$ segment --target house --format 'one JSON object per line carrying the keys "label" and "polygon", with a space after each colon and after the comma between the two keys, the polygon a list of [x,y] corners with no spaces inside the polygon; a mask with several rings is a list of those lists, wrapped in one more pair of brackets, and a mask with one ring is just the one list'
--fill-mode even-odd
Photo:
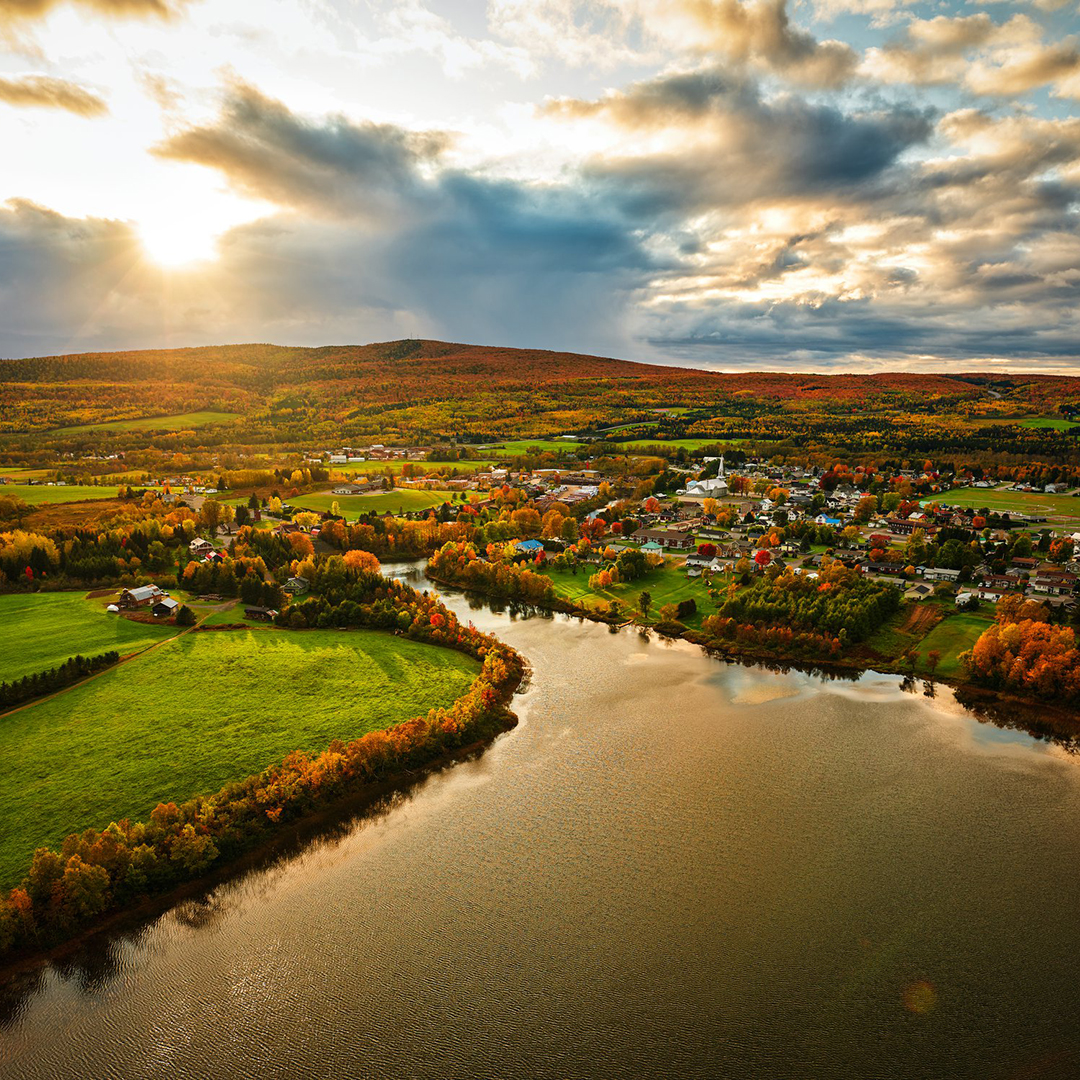
{"label": "house", "polygon": [[715,556],[710,557],[698,554],[690,554],[685,560],[684,565],[688,572],[695,569],[700,573],[704,571],[717,572],[723,569],[723,563]]}
{"label": "house", "polygon": [[647,553],[662,554],[663,549],[660,544],[653,540],[649,540],[641,545],[640,551]]}
{"label": "house", "polygon": [[197,537],[189,543],[189,551],[193,557],[204,558],[211,552],[215,550],[212,542],[206,539]]}
{"label": "house", "polygon": [[270,622],[278,615],[278,611],[266,607],[254,606],[245,606],[244,611],[246,618],[250,619]]}
{"label": "house", "polygon": [[281,536],[286,536],[303,531],[300,525],[293,522],[283,522],[275,527],[273,530],[274,535]]}
{"label": "house", "polygon": [[302,576],[290,577],[283,587],[285,591],[292,595],[296,595],[304,593],[308,591],[310,584],[307,578]]}
{"label": "house", "polygon": [[149,585],[130,589],[123,589],[116,604],[122,609],[133,609],[150,606],[167,595],[157,585]]}
{"label": "house", "polygon": [[169,597],[165,597],[153,605],[152,612],[155,617],[169,617],[176,614],[180,606],[177,601]]}
{"label": "house", "polygon": [[516,542],[515,551],[518,555],[523,555],[533,557],[544,552],[544,547],[543,542],[533,539]]}
{"label": "house", "polygon": [[1032,581],[1030,587],[1033,592],[1056,596],[1070,595],[1075,592],[1078,579],[1076,575],[1061,571],[1051,570],[1044,570],[1038,572]]}
{"label": "house", "polygon": [[956,582],[959,578],[961,571],[948,568],[928,567],[920,567],[920,572],[925,579],[931,581],[945,581]]}
{"label": "house", "polygon": [[815,524],[819,526],[831,526],[836,527],[841,525],[841,519],[830,517],[824,514],[819,514],[815,519]]}
{"label": "house", "polygon": [[904,593],[905,599],[917,601],[934,596],[934,592],[932,587],[924,583],[918,583],[907,588]]}

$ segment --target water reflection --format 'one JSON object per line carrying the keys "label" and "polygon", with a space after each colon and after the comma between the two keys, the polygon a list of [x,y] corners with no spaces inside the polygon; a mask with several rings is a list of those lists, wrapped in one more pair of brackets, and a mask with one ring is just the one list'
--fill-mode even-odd
{"label": "water reflection", "polygon": [[[893,676],[720,661],[687,642],[508,604],[495,608],[474,597],[439,589],[460,617],[501,633],[531,660],[536,678],[518,701],[522,724],[483,753],[306,825],[186,897],[9,978],[0,993],[0,1075],[25,1077],[378,1076],[593,1076],[1006,1077],[1049,1059],[1068,1077],[1080,1050],[1068,1010],[1080,930],[1068,882],[1080,857],[1080,772],[1047,746],[1076,750],[1075,735],[1029,727],[1034,719],[956,695],[944,685]],[[990,754],[974,743],[988,730],[1017,740]]]}

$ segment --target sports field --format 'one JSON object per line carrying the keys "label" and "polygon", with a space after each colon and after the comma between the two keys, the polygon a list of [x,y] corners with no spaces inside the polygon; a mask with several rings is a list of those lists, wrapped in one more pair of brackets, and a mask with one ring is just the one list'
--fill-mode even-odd
{"label": "sports field", "polygon": [[123,818],[144,819],[159,801],[180,801],[260,771],[292,751],[319,752],[335,738],[348,740],[451,703],[468,688],[479,666],[462,654],[375,631],[290,631],[271,629],[192,632],[57,696],[0,719],[0,889],[18,883],[37,845],[58,843],[69,833]]}
{"label": "sports field", "polygon": [[999,512],[1020,513],[1047,517],[1050,524],[1080,524],[1080,498],[1069,495],[1055,495],[1021,492],[999,487],[992,489],[964,488],[952,490],[923,501],[923,505],[935,502],[947,505],[987,509]]}

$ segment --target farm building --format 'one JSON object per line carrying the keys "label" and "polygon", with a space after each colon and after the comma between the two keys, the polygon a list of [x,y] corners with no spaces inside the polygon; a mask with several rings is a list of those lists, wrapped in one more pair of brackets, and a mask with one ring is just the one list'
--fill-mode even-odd
{"label": "farm building", "polygon": [[134,609],[153,605],[167,595],[157,585],[149,585],[130,589],[123,589],[116,604],[122,609]]}
{"label": "farm building", "polygon": [[176,614],[180,604],[175,600],[169,597],[164,598],[155,603],[151,611],[155,617],[169,617]]}
{"label": "farm building", "polygon": [[278,615],[278,610],[260,606],[246,606],[244,612],[246,618],[270,622]]}

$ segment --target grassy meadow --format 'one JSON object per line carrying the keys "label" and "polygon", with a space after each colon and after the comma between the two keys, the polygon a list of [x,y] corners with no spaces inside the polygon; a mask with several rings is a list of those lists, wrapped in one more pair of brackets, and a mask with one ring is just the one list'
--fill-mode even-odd
{"label": "grassy meadow", "polygon": [[389,492],[376,492],[359,495],[334,495],[330,493],[318,493],[298,496],[290,500],[290,505],[299,508],[321,511],[330,511],[336,501],[342,515],[349,518],[372,512],[378,513],[423,510],[438,506],[450,500],[455,493],[444,491],[428,491],[412,489],[396,489]]}
{"label": "grassy meadow", "polygon": [[88,599],[83,592],[28,593],[0,595],[0,681],[9,681],[52,668],[75,655],[94,656],[114,649],[124,655],[138,651],[176,633],[175,627],[141,624],[105,611],[109,598]]}
{"label": "grassy meadow", "polygon": [[157,803],[215,791],[225,783],[260,771],[294,750],[321,752],[335,737],[348,740],[450,703],[469,687],[479,665],[458,653],[376,631],[295,631],[256,629],[191,633],[58,696],[0,718],[0,888],[18,883],[37,845],[58,843],[69,833],[123,818],[144,819]]}
{"label": "grassy meadow", "polygon": [[50,433],[55,435],[107,431],[180,431],[202,427],[218,423],[227,423],[239,418],[242,414],[209,410],[198,411],[167,416],[149,417],[73,426],[56,429]]}
{"label": "grassy meadow", "polygon": [[922,669],[926,670],[926,655],[932,651],[939,651],[941,658],[935,673],[944,677],[953,677],[961,674],[960,655],[974,646],[979,637],[993,622],[992,605],[984,605],[988,610],[976,612],[954,612],[937,624],[918,644]]}
{"label": "grassy meadow", "polygon": [[[653,599],[648,621],[657,621],[661,606],[691,598],[696,601],[698,609],[695,615],[683,621],[691,628],[700,628],[702,618],[716,610],[702,578],[688,578],[681,568],[682,560],[676,563],[669,557],[663,566],[632,582],[618,584],[606,589],[592,590],[587,581],[595,569],[580,567],[576,575],[569,571],[555,571],[545,567],[541,572],[552,578],[559,596],[585,607],[595,607],[597,602],[618,600],[630,618],[636,614],[638,596],[643,591],[648,591]],[[729,576],[717,574],[713,578],[716,588],[728,584]]]}
{"label": "grassy meadow", "polygon": [[96,500],[116,498],[119,490],[117,486],[65,485],[60,486],[9,484],[2,487],[0,494],[18,498],[30,506],[38,506],[60,504],[88,500]]}

